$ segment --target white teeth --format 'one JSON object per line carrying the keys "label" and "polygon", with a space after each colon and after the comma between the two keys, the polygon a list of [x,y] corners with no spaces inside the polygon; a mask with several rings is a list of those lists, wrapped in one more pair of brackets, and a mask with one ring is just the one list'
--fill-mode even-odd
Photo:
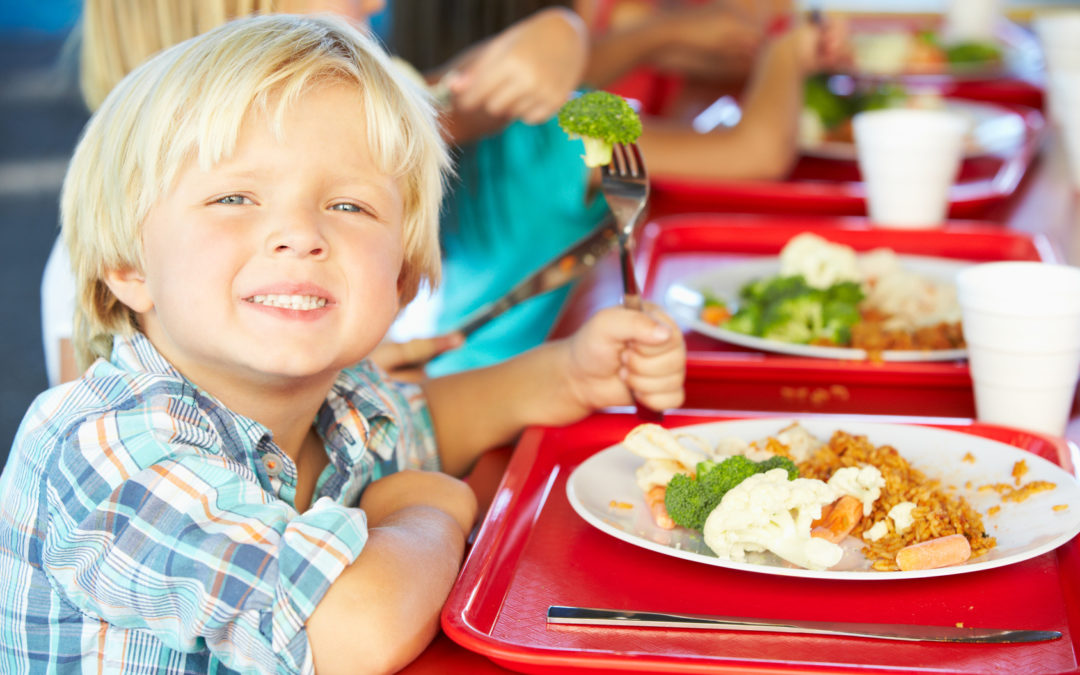
{"label": "white teeth", "polygon": [[300,295],[267,294],[265,295],[255,295],[247,300],[252,303],[294,310],[313,310],[325,306],[327,302],[326,298],[314,296]]}

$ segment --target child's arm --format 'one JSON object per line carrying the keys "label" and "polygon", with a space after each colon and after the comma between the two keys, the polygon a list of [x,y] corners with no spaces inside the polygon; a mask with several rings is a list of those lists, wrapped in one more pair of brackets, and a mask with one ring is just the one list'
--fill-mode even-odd
{"label": "child's arm", "polygon": [[[777,180],[786,176],[797,157],[798,126],[803,104],[803,83],[805,76],[823,63],[841,61],[843,46],[836,35],[844,29],[840,23],[826,22],[822,27],[796,22],[788,31],[769,40],[762,50],[740,103],[742,110],[741,120],[733,127],[699,133],[682,121],[651,118],[643,119],[644,132],[639,142],[651,173],[658,175],[679,176],[710,180],[749,179]],[[697,158],[724,156],[725,161],[693,161]]]}
{"label": "child's arm", "polygon": [[761,42],[761,30],[751,18],[726,3],[707,3],[668,9],[653,10],[649,16],[644,16],[626,25],[615,25],[592,40],[584,81],[593,87],[604,88],[634,68],[644,65],[659,66],[685,74],[693,74],[704,71],[711,75],[737,75],[739,79],[744,78]]}
{"label": "child's arm", "polygon": [[649,305],[647,313],[618,308],[603,309],[570,338],[545,344],[501,364],[431,380],[423,384],[428,400],[444,470],[455,475],[463,475],[482,452],[510,441],[528,425],[559,425],[573,422],[602,407],[632,404],[632,394],[642,403],[656,410],[677,407],[682,404],[685,369],[685,348],[679,328],[655,306]]}
{"label": "child's arm", "polygon": [[515,118],[533,124],[544,122],[555,114],[578,84],[587,59],[587,35],[581,19],[569,9],[555,7],[540,11],[516,23],[489,40],[470,49],[447,67],[454,72],[447,81],[452,95],[451,107],[442,120],[447,133],[457,144],[494,132]]}
{"label": "child's arm", "polygon": [[395,672],[416,657],[436,634],[440,610],[456,577],[463,553],[465,538],[475,519],[477,501],[468,485],[439,472],[402,471],[376,481],[366,488],[360,504],[368,516],[369,537],[359,557],[335,580],[305,624],[317,673]]}

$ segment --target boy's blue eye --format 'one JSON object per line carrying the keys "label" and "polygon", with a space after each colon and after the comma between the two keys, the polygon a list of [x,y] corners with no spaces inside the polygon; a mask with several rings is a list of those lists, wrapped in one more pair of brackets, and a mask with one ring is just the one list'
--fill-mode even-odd
{"label": "boy's blue eye", "polygon": [[365,213],[364,209],[356,204],[345,202],[347,203],[341,203],[335,204],[330,207],[333,210],[338,210],[353,213]]}
{"label": "boy's blue eye", "polygon": [[252,203],[250,199],[242,195],[228,195],[215,200],[215,203],[230,205],[240,205]]}

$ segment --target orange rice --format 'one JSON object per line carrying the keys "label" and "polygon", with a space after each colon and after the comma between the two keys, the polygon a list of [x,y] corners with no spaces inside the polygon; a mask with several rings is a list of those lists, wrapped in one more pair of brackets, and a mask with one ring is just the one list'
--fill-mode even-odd
{"label": "orange rice", "polygon": [[[885,485],[869,516],[863,518],[850,534],[861,539],[864,531],[883,519],[888,525],[888,533],[874,542],[864,541],[863,553],[872,561],[873,568],[882,571],[896,571],[895,554],[905,546],[935,538],[959,533],[964,535],[970,543],[973,558],[985,553],[996,545],[996,540],[987,534],[980,515],[962,496],[950,496],[941,487],[940,481],[928,479],[922,472],[913,468],[891,445],[875,446],[864,436],[856,436],[843,431],[836,431],[827,443],[810,458],[798,466],[800,476],[827,481],[838,468],[869,464],[878,468],[885,479]],[[915,503],[913,524],[902,533],[896,533],[893,521],[885,517],[893,506],[906,501]]]}

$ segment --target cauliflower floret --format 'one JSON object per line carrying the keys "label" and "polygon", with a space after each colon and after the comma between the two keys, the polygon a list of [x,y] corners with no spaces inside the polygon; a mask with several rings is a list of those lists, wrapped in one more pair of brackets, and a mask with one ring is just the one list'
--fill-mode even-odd
{"label": "cauliflower floret", "polygon": [[890,509],[887,516],[893,520],[894,528],[897,533],[902,533],[912,526],[914,519],[911,512],[917,507],[915,503],[909,501],[905,501],[897,504]]}
{"label": "cauliflower floret", "polygon": [[680,462],[670,459],[653,458],[645,461],[635,472],[636,483],[641,490],[646,493],[654,487],[660,485],[666,486],[675,474],[686,474],[690,472]]}
{"label": "cauliflower floret", "polygon": [[859,499],[863,505],[863,517],[867,516],[871,513],[875,501],[880,497],[881,491],[885,484],[885,480],[879,469],[870,465],[865,465],[861,467],[846,467],[836,470],[827,483],[842,495],[850,495]]}
{"label": "cauliflower floret", "polygon": [[803,462],[811,456],[823,445],[821,441],[810,433],[807,429],[796,422],[781,430],[775,437],[778,441],[787,446],[792,460],[797,463]]}
{"label": "cauliflower floret", "polygon": [[835,489],[820,480],[800,478],[789,480],[785,469],[773,469],[763,473],[752,475],[726,493],[720,503],[707,518],[703,530],[704,541],[718,557],[735,561],[745,561],[747,552],[768,550],[791,563],[809,569],[825,569],[838,563],[844,553],[841,547],[823,539],[810,537],[811,522],[821,516],[822,507],[839,497]]}
{"label": "cauliflower floret", "polygon": [[747,449],[750,447],[748,442],[740,438],[734,437],[725,437],[718,440],[712,451],[712,458],[718,461],[730,456],[746,454]]}
{"label": "cauliflower floret", "polygon": [[888,534],[888,526],[885,520],[879,520],[872,526],[863,532],[863,540],[870,542],[874,542]]}
{"label": "cauliflower floret", "polygon": [[821,289],[825,289],[839,282],[850,281],[860,282],[861,278],[854,249],[848,246],[830,242],[819,236],[811,233],[802,233],[789,240],[780,253],[780,276],[802,275],[809,286]]}

